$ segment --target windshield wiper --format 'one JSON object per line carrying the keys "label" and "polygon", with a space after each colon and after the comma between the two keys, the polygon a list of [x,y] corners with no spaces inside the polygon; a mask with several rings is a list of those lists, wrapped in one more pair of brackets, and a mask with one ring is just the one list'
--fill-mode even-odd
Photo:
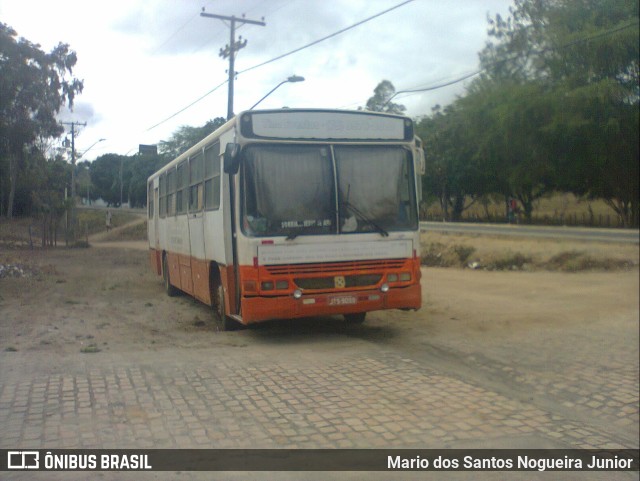
{"label": "windshield wiper", "polygon": [[299,233],[291,231],[290,231],[285,239],[286,240],[294,240],[299,234]]}
{"label": "windshield wiper", "polygon": [[343,201],[343,205],[350,210],[361,220],[375,228],[381,235],[381,236],[386,237],[390,234],[382,227],[374,221],[368,217],[362,212],[347,200]]}

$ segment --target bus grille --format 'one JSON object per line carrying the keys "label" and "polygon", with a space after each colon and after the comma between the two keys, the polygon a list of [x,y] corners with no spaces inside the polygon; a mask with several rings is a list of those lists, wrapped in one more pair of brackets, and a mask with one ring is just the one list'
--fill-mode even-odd
{"label": "bus grille", "polygon": [[360,271],[378,272],[391,269],[402,269],[405,265],[406,259],[388,259],[384,260],[348,261],[344,262],[318,263],[270,265],[265,266],[268,273],[272,275],[311,275],[315,274],[338,275],[343,275],[349,272]]}
{"label": "bus grille", "polygon": [[[294,278],[294,282],[296,286],[302,289],[332,289],[336,288],[334,277],[308,277],[304,278]],[[370,274],[366,275],[356,275],[344,276],[344,284],[339,287],[341,288],[350,288],[375,286],[382,278],[382,274]]]}

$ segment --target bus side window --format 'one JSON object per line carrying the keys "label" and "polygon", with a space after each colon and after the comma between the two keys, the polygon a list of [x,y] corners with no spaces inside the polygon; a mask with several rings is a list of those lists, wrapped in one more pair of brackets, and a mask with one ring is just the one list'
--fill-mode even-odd
{"label": "bus side window", "polygon": [[190,179],[189,212],[197,212],[202,210],[203,204],[202,194],[203,188],[203,178],[204,174],[203,169],[203,156],[202,151],[189,159],[190,171]]}
{"label": "bus side window", "polygon": [[153,187],[153,180],[148,183],[148,214],[148,218],[151,219],[154,217],[154,201],[153,194],[154,196]]}
{"label": "bus side window", "polygon": [[176,173],[175,169],[172,169],[167,172],[167,186],[166,209],[166,213],[169,217],[175,215],[176,209],[175,197],[176,187]]}
{"label": "bus side window", "polygon": [[166,188],[166,173],[162,173],[159,179],[159,214],[160,218],[166,218],[166,197],[167,193]]}
{"label": "bus side window", "polygon": [[215,210],[219,209],[220,203],[220,183],[221,179],[220,170],[220,164],[221,160],[220,155],[220,142],[215,143],[205,149],[204,187],[204,194],[205,210]]}
{"label": "bus side window", "polygon": [[177,173],[176,182],[177,186],[176,193],[176,214],[182,214],[186,213],[187,209],[188,197],[188,187],[189,181],[187,167],[187,162],[183,160],[177,167]]}

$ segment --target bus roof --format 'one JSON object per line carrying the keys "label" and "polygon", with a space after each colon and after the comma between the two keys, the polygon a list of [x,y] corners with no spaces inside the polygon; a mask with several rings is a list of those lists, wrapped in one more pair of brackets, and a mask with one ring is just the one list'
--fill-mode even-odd
{"label": "bus roof", "polygon": [[266,141],[271,140],[353,142],[409,142],[414,140],[413,120],[406,116],[377,112],[328,109],[285,109],[251,110],[241,112],[206,137],[150,176],[150,180],[193,155],[239,124],[236,131],[242,138]]}
{"label": "bus roof", "polygon": [[279,109],[277,110],[268,110],[246,111],[239,114],[239,129],[242,136],[248,139],[281,140],[353,141],[409,141],[413,139],[413,122],[407,117],[397,115],[365,111],[332,110],[322,109]]}

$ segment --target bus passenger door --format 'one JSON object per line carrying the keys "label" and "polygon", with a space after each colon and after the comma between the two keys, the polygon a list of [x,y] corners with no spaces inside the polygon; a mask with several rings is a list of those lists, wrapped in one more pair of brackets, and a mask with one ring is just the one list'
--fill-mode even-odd
{"label": "bus passenger door", "polygon": [[211,304],[209,285],[208,264],[205,257],[204,238],[204,215],[202,207],[203,196],[202,189],[202,184],[193,187],[195,191],[192,195],[198,196],[194,201],[198,207],[188,214],[188,221],[189,237],[191,260],[191,271],[194,295],[198,299],[207,304]]}
{"label": "bus passenger door", "polygon": [[159,232],[159,188],[155,186],[153,195],[154,203],[154,213],[153,217],[155,242],[154,247],[157,253],[161,251],[160,247]]}
{"label": "bus passenger door", "polygon": [[162,258],[159,237],[159,190],[156,182],[150,182],[148,189],[148,214],[147,218],[148,228],[148,242],[151,266],[154,272],[158,275],[162,275]]}

